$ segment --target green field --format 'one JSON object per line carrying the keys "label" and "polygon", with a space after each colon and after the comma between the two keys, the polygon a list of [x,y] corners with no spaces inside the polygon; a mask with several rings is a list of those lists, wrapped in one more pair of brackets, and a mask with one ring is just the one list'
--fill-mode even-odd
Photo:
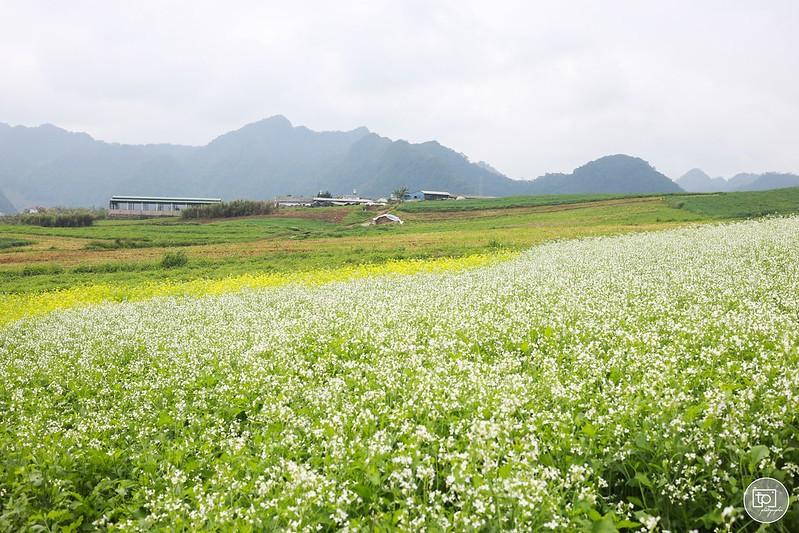
{"label": "green field", "polygon": [[525,207],[533,207],[547,205],[562,205],[623,198],[628,198],[638,196],[642,197],[647,195],[596,194],[565,194],[563,195],[548,195],[503,197],[480,199],[467,199],[455,201],[433,201],[407,202],[398,207],[398,211],[410,213],[417,212],[471,211],[490,209],[499,209]]}
{"label": "green field", "polygon": [[[134,284],[155,280],[217,279],[246,273],[289,272],[363,264],[377,264],[390,260],[459,257],[502,250],[522,250],[547,240],[585,236],[615,234],[779,213],[785,214],[799,211],[799,188],[776,191],[706,195],[685,195],[620,197],[612,195],[575,195],[501,198],[496,199],[406,203],[393,209],[407,222],[401,226],[363,226],[377,212],[348,207],[284,210],[277,215],[212,221],[152,220],[103,220],[88,228],[47,228],[17,225],[0,225],[0,255],[0,293],[26,293],[95,283]],[[159,261],[165,252],[178,248],[186,252],[190,260],[185,267],[164,270]]]}
{"label": "green field", "polygon": [[[486,239],[509,241],[515,233],[551,241],[494,262],[441,261],[438,269],[412,272],[423,263],[385,263],[356,278],[329,278],[327,284],[313,284],[322,271],[292,283],[259,288],[235,285],[225,290],[76,306],[13,321],[0,327],[0,530],[61,531],[304,531],[345,529],[352,531],[763,531],[742,511],[743,491],[754,478],[779,478],[794,495],[798,487],[799,382],[799,217],[696,225],[692,222],[719,220],[639,199],[635,204],[595,205],[574,211],[514,212],[506,220],[487,212],[463,220],[418,218],[390,230],[353,227],[353,242],[414,238],[443,253],[481,247]],[[786,516],[767,531],[790,532],[799,529],[799,505],[793,500]],[[54,294],[55,304],[98,289],[87,284]],[[19,282],[84,275],[66,271],[62,274],[32,275]],[[93,231],[129,231],[134,224],[102,224]],[[590,230],[624,235],[569,240],[561,237],[592,234]],[[131,285],[129,296],[152,287]],[[126,280],[132,272],[108,273]]]}
{"label": "green field", "polygon": [[776,214],[792,214],[797,212],[797,204],[799,200],[799,189],[791,188],[764,191],[698,194],[690,195],[674,195],[668,197],[669,206],[685,209],[704,216],[720,218],[738,219]]}
{"label": "green field", "polygon": [[[795,492],[799,443],[799,358],[799,216],[799,188],[776,191],[704,195],[527,197],[408,203],[390,208],[406,223],[378,226],[367,224],[378,212],[356,207],[288,209],[266,216],[212,220],[101,220],[85,228],[47,228],[14,224],[0,225],[0,530],[61,531],[291,530],[414,531],[758,531],[742,510],[743,489],[756,477],[774,476]],[[787,516],[769,530],[787,532],[799,529],[799,505],[793,501]]]}

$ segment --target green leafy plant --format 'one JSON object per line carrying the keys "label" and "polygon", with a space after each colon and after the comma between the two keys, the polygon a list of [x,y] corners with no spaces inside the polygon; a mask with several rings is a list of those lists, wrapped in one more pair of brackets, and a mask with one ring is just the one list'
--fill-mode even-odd
{"label": "green leafy plant", "polygon": [[166,252],[163,256],[160,262],[161,267],[166,268],[175,268],[184,266],[188,264],[188,258],[186,254],[181,251],[176,252]]}

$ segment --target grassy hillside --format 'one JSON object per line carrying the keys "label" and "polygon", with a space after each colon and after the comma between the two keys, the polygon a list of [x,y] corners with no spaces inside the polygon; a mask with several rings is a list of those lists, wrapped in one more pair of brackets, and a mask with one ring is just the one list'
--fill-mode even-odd
{"label": "grassy hillside", "polygon": [[441,212],[448,211],[471,211],[476,210],[527,207],[547,205],[560,205],[630,197],[635,195],[601,194],[565,194],[557,195],[519,196],[478,199],[469,199],[453,201],[421,201],[404,203],[397,208],[398,211],[407,213],[437,211]]}
{"label": "grassy hillside", "polygon": [[685,209],[703,216],[723,218],[744,218],[775,214],[789,214],[799,212],[799,188],[787,188],[766,191],[718,193],[686,195],[676,195],[668,198],[668,204],[673,207]]}
{"label": "grassy hillside", "polygon": [[750,192],[672,194],[665,195],[657,194],[624,195],[620,194],[571,194],[503,197],[484,199],[472,199],[453,201],[431,201],[407,202],[398,207],[396,211],[408,213],[433,212],[473,211],[492,209],[531,207],[549,205],[564,205],[626,198],[665,197],[670,207],[691,211],[702,215],[725,218],[743,218],[773,214],[782,214],[795,213],[799,208],[799,188],[785,188],[774,190]]}

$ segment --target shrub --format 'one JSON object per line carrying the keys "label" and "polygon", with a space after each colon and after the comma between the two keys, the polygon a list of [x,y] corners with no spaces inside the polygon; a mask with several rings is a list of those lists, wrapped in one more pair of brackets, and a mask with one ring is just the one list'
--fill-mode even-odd
{"label": "shrub", "polygon": [[60,265],[50,264],[41,264],[37,265],[29,265],[24,267],[20,272],[22,276],[31,276],[53,274],[58,274],[63,273],[63,269]]}
{"label": "shrub", "polygon": [[0,238],[0,249],[4,249],[9,248],[26,246],[34,243],[32,242],[34,241],[12,238]]}
{"label": "shrub", "polygon": [[158,243],[154,243],[148,239],[125,239],[117,238],[113,240],[91,241],[84,246],[85,249],[96,250],[127,249],[133,249],[151,247],[157,245],[163,245]]}
{"label": "shrub", "polygon": [[152,264],[137,262],[107,262],[109,263],[89,264],[79,265],[72,270],[73,273],[85,274],[90,273],[103,273],[126,272],[130,272],[147,270],[155,268]]}
{"label": "shrub", "polygon": [[41,213],[20,215],[18,219],[19,223],[29,225],[33,225],[47,227],[82,227],[91,226],[96,218],[95,214],[89,211],[58,211],[54,212],[47,212]]}
{"label": "shrub", "polygon": [[173,268],[185,266],[188,262],[188,258],[184,252],[180,251],[178,252],[169,252],[165,253],[160,262],[160,265],[164,268]]}
{"label": "shrub", "polygon": [[191,207],[181,211],[182,218],[187,219],[226,218],[261,215],[267,215],[273,213],[275,208],[272,203],[264,201],[242,200],[233,200],[235,201]]}

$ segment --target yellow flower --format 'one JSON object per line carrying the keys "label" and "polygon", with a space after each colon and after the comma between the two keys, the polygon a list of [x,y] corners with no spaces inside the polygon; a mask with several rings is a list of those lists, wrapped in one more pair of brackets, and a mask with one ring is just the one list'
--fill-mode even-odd
{"label": "yellow flower", "polygon": [[456,258],[448,257],[424,260],[420,259],[394,260],[378,264],[365,264],[329,269],[282,273],[250,273],[218,279],[203,278],[187,281],[156,281],[135,285],[94,284],[38,293],[3,295],[0,304],[0,324],[6,324],[27,316],[40,315],[61,309],[92,305],[105,302],[142,300],[162,296],[194,296],[215,295],[248,289],[273,287],[290,284],[314,285],[373,276],[396,275],[407,275],[422,272],[449,271],[476,268],[509,259],[517,254],[513,252],[500,252],[492,254],[479,254]]}

